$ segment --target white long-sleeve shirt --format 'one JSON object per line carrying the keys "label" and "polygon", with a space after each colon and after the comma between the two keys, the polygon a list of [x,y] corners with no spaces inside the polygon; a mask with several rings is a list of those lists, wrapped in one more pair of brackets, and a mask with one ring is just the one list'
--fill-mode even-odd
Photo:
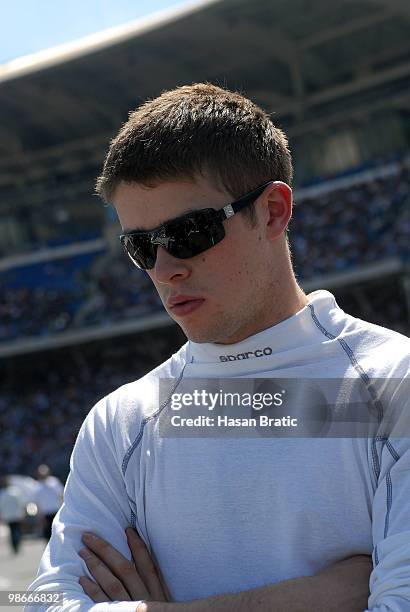
{"label": "white long-sleeve shirt", "polygon": [[[400,437],[377,436],[378,428],[372,437],[290,437],[273,435],[196,437],[162,436],[161,425],[171,414],[170,393],[166,401],[159,401],[159,380],[173,378],[173,393],[191,379],[274,378],[295,380],[322,378],[359,381],[369,404],[382,419],[394,408],[399,415],[409,403],[404,384],[410,368],[410,340],[405,336],[346,315],[337,305],[332,294],[323,290],[310,293],[308,305],[290,318],[239,343],[230,345],[187,343],[168,360],[136,382],[121,387],[96,403],[83,423],[72,454],[63,504],[54,521],[52,536],[42,558],[38,574],[29,590],[63,590],[65,605],[25,609],[104,612],[114,610],[135,611],[136,602],[94,604],[83,591],[78,578],[89,573],[79,554],[82,532],[91,531],[107,540],[125,556],[130,557],[124,530],[129,523],[135,527],[158,562],[174,601],[189,601],[218,594],[242,591],[305,575],[313,575],[326,566],[344,558],[359,554],[372,554],[374,568],[371,575],[368,612],[410,611],[410,427],[399,428]],[[398,380],[397,389],[386,406],[376,399],[373,383],[384,379]],[[303,399],[297,408],[303,418]]]}
{"label": "white long-sleeve shirt", "polygon": [[9,485],[0,491],[0,519],[8,523],[18,521],[16,522],[22,521],[25,517],[25,505],[23,496],[19,488],[13,485]]}
{"label": "white long-sleeve shirt", "polygon": [[61,482],[57,477],[50,475],[43,479],[38,481],[35,495],[35,499],[40,512],[43,514],[49,514],[56,513],[61,506],[64,488]]}

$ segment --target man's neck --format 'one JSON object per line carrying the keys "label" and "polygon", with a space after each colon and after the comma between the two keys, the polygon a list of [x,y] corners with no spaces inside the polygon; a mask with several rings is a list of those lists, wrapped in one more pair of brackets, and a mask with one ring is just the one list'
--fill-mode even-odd
{"label": "man's neck", "polygon": [[[301,288],[297,284],[296,280],[293,276],[293,285],[286,288],[281,288],[281,298],[280,303],[277,297],[267,297],[262,307],[259,316],[255,317],[257,324],[248,329],[242,329],[237,337],[230,338],[229,342],[215,342],[214,344],[226,345],[238,343],[267,329],[291,317],[304,308],[308,302],[308,298]],[[274,308],[271,307],[274,303]]]}

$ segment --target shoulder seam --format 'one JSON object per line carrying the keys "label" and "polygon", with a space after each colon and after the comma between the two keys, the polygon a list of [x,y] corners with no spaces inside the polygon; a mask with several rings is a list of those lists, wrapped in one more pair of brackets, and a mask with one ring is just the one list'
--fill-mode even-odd
{"label": "shoulder seam", "polygon": [[170,398],[179,384],[183,376],[183,373],[187,364],[185,363],[174,386],[170,392],[168,396],[161,405],[156,412],[144,418],[141,424],[139,432],[135,439],[125,454],[122,463],[122,473],[124,477],[126,472],[131,457],[133,453],[141,441],[142,439],[145,426],[148,422],[158,417],[163,410],[169,402]]}

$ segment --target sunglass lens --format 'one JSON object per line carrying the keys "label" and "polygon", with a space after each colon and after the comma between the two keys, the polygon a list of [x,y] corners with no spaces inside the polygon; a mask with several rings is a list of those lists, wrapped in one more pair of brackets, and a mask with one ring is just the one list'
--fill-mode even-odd
{"label": "sunglass lens", "polygon": [[213,246],[223,239],[225,235],[223,224],[214,220],[211,216],[205,213],[194,213],[192,216],[187,218],[184,222],[169,229],[167,233],[170,239],[167,249],[171,255],[183,259],[192,257],[201,253]]}
{"label": "sunglass lens", "polygon": [[152,244],[148,236],[141,235],[139,236],[130,236],[126,238],[123,244],[127,253],[132,261],[141,269],[151,269],[155,266],[157,246]]}

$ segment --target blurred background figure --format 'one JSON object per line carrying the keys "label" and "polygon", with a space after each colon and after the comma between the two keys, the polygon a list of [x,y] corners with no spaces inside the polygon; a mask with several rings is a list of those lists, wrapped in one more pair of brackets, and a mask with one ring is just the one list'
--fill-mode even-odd
{"label": "blurred background figure", "polygon": [[10,543],[12,551],[16,554],[19,552],[22,534],[22,523],[25,517],[25,500],[19,488],[9,482],[9,478],[3,475],[0,479],[0,519],[9,526],[10,534]]}
{"label": "blurred background figure", "polygon": [[40,464],[37,469],[38,486],[36,492],[36,502],[41,520],[43,524],[42,529],[42,536],[48,541],[51,536],[52,523],[55,515],[62,504],[64,488],[62,484],[58,478],[52,475],[49,466],[45,464]]}

